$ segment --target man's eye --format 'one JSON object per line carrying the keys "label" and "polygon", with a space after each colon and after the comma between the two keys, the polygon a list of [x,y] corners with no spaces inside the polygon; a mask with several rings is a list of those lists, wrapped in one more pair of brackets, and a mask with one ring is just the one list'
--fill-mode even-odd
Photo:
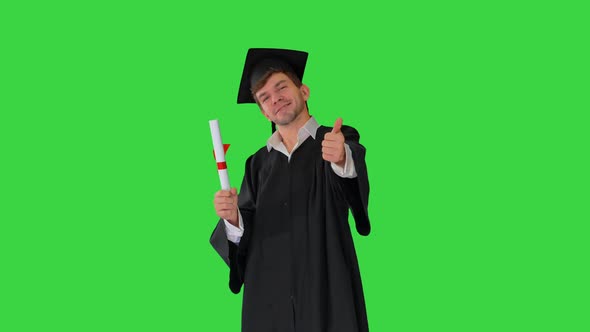
{"label": "man's eye", "polygon": [[286,87],[287,86],[283,86],[278,89],[282,90],[286,88]]}
{"label": "man's eye", "polygon": [[264,97],[262,100],[263,103],[267,101],[269,98],[270,97]]}

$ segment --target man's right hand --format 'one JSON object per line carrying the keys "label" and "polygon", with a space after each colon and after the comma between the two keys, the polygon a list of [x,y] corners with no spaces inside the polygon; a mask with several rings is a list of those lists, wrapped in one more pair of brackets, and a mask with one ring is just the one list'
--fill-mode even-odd
{"label": "man's right hand", "polygon": [[226,220],[236,227],[239,227],[238,206],[238,197],[236,188],[232,188],[229,190],[221,190],[215,193],[214,200],[214,205],[217,215],[221,218]]}

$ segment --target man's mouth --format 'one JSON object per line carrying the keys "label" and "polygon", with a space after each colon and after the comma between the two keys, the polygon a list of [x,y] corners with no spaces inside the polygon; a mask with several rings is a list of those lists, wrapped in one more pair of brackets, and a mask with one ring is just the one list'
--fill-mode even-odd
{"label": "man's mouth", "polygon": [[291,103],[289,102],[283,105],[275,111],[275,115],[284,110],[284,108],[290,105]]}

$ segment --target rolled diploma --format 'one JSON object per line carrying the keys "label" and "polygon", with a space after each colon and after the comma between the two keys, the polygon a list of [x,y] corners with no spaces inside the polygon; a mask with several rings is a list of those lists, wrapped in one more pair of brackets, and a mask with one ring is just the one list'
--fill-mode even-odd
{"label": "rolled diploma", "polygon": [[209,121],[211,133],[215,154],[221,186],[221,189],[226,190],[230,190],[230,184],[228,175],[227,168],[225,161],[225,154],[220,132],[219,127],[218,120],[211,120]]}

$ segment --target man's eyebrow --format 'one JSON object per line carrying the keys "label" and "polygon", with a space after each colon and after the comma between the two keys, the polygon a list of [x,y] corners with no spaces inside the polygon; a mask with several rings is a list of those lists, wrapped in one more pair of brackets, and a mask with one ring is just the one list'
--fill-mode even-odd
{"label": "man's eyebrow", "polygon": [[287,81],[285,80],[287,79],[282,79],[284,80],[281,80],[275,84],[275,88],[279,86],[281,84]]}
{"label": "man's eyebrow", "polygon": [[[278,81],[274,86],[275,88],[282,84],[286,82],[286,79],[285,79]],[[258,99],[260,99],[266,95],[267,95],[267,92],[264,92],[259,95],[258,94]]]}
{"label": "man's eyebrow", "polygon": [[261,93],[259,96],[258,94],[258,99],[260,99],[266,95],[267,93],[268,92],[265,92]]}

